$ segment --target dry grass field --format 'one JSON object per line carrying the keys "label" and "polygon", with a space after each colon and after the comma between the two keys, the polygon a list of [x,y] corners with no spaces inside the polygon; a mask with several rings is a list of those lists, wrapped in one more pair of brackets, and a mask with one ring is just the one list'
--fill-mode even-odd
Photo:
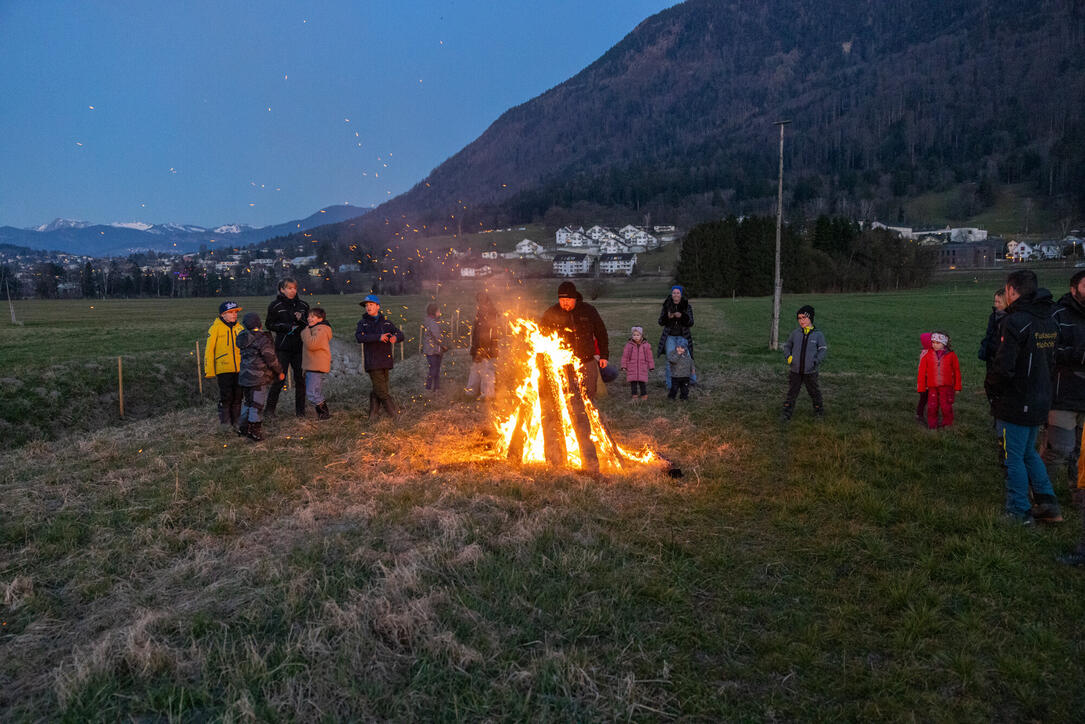
{"label": "dry grass field", "polygon": [[[678,480],[649,467],[601,477],[495,461],[487,408],[462,398],[466,352],[452,353],[442,395],[428,399],[421,388],[424,360],[409,348],[391,383],[406,408],[400,422],[365,420],[366,377],[345,375],[330,388],[331,421],[276,419],[258,445],[218,430],[210,394],[195,395],[194,359],[184,357],[210,321],[211,300],[109,303],[107,320],[77,303],[23,304],[24,327],[0,330],[3,375],[49,394],[71,370],[176,355],[159,382],[133,383],[132,396],[190,384],[162,409],[150,402],[134,421],[109,418],[109,398],[80,409],[72,398],[50,409],[73,408],[71,422],[48,430],[4,413],[8,427],[0,471],[0,720],[47,720],[831,720],[1072,721],[1085,709],[1085,574],[1054,562],[1080,535],[1080,518],[1069,509],[1065,480],[1055,481],[1068,517],[1063,526],[1027,530],[1001,520],[1002,491],[975,354],[996,279],[962,280],[897,294],[784,297],[785,335],[797,306],[810,301],[831,348],[822,375],[829,417],[817,424],[804,398],[788,427],[776,420],[786,379],[780,357],[767,350],[769,300],[694,300],[698,365],[704,378],[688,404],[668,402],[657,380],[644,404],[630,404],[624,382],[611,385],[599,408],[619,441],[651,445],[683,470]],[[956,428],[932,434],[913,422],[918,334],[935,327],[950,331],[965,380]],[[663,291],[631,283],[596,302],[619,350],[632,323],[653,329]],[[357,297],[322,300],[338,338],[349,339],[358,315]],[[473,310],[472,289],[443,290],[449,309]],[[387,300],[415,326],[425,299]],[[516,290],[526,308],[541,309],[552,289]]]}

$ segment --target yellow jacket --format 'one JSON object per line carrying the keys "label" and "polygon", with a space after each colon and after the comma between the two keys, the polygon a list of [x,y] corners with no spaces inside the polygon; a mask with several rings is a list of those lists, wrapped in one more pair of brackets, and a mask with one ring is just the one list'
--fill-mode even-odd
{"label": "yellow jacket", "polygon": [[222,373],[236,373],[240,371],[240,352],[236,341],[237,335],[244,329],[239,320],[232,328],[224,322],[221,317],[217,317],[209,329],[206,344],[204,365],[205,377],[210,378]]}

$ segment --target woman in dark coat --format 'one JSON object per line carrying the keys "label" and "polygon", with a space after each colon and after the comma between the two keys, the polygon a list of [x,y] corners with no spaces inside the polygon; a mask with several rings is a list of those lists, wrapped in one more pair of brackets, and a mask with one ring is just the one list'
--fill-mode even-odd
{"label": "woman in dark coat", "polygon": [[[663,303],[658,323],[663,329],[657,349],[657,356],[667,357],[674,351],[679,341],[684,339],[684,345],[692,361],[693,358],[693,342],[690,329],[694,323],[692,307],[685,295],[684,288],[679,285],[674,285]],[[666,384],[669,391],[671,384],[671,370],[669,362],[665,367]],[[696,383],[697,377],[695,366],[690,380]]]}

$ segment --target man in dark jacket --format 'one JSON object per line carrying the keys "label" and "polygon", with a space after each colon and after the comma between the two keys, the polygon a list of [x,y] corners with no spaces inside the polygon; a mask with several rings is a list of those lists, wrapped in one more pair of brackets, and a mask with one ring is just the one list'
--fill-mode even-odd
{"label": "man in dark jacket", "polygon": [[[1025,524],[1062,521],[1061,513],[1042,459],[1035,449],[1041,425],[1046,421],[1052,400],[1052,375],[1057,328],[1052,318],[1053,304],[1050,291],[1037,288],[1036,276],[1030,269],[1011,272],[1006,281],[1007,315],[1003,322],[1001,338],[988,379],[992,400],[991,407],[1005,460],[1006,490],[1005,511],[1007,515]],[[1028,504],[1030,487],[1033,493],[1033,505]]]}
{"label": "man in dark jacket", "polygon": [[360,304],[365,307],[366,312],[357,324],[355,340],[363,345],[363,356],[364,368],[371,380],[369,419],[375,420],[381,407],[394,419],[398,417],[398,410],[390,393],[389,376],[394,364],[394,344],[405,339],[404,334],[381,314],[379,298],[374,294],[368,294]]}
{"label": "man in dark jacket", "polygon": [[284,377],[270,334],[259,329],[261,325],[259,315],[251,311],[243,319],[244,330],[237,335],[237,342],[241,358],[238,382],[244,393],[238,434],[256,441],[262,440],[262,415],[269,392],[269,387],[277,386]]}
{"label": "man in dark jacket", "polygon": [[[302,345],[299,332],[307,326],[309,305],[297,296],[298,286],[296,279],[287,277],[279,282],[277,298],[269,305],[265,321],[267,330],[275,333],[275,350],[284,373],[291,367],[295,394],[295,412],[298,417],[305,416],[305,390],[304,373],[302,369]],[[267,402],[267,416],[274,417],[279,395],[283,388],[282,384],[272,384]]]}
{"label": "man in dark jacket", "polygon": [[1078,460],[1083,423],[1085,419],[1085,269],[1072,275],[1069,292],[1057,302],[1052,318],[1057,326],[1053,399],[1047,421],[1046,444],[1043,455],[1048,467],[1049,477],[1054,481],[1059,467],[1064,465],[1072,494],[1078,490]]}
{"label": "man in dark jacket", "polygon": [[580,361],[588,399],[594,399],[597,389],[598,370],[607,367],[609,354],[609,340],[606,328],[597,310],[592,305],[585,302],[573,283],[567,281],[560,284],[558,290],[558,303],[548,308],[541,317],[539,327],[545,333],[557,333]]}

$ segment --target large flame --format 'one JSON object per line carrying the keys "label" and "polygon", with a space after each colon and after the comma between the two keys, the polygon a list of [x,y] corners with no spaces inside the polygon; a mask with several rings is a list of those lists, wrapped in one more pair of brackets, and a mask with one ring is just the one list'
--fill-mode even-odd
{"label": "large flame", "polygon": [[[626,461],[645,463],[660,461],[648,447],[637,453],[623,448],[608,434],[597,409],[585,393],[579,361],[557,335],[545,335],[535,323],[524,319],[511,321],[512,330],[523,340],[527,353],[523,361],[526,371],[515,392],[518,403],[510,415],[496,424],[499,440],[499,453],[521,463],[559,463],[578,470],[591,467],[583,458],[581,447],[583,440],[578,438],[576,417],[581,401],[600,470],[620,471]],[[550,439],[550,458],[547,454],[547,430],[559,435],[562,441]],[[575,370],[575,383],[568,378],[566,370]],[[544,412],[547,398],[557,402]],[[581,419],[581,434],[585,432],[584,423]],[[522,441],[522,454],[516,454]]]}

